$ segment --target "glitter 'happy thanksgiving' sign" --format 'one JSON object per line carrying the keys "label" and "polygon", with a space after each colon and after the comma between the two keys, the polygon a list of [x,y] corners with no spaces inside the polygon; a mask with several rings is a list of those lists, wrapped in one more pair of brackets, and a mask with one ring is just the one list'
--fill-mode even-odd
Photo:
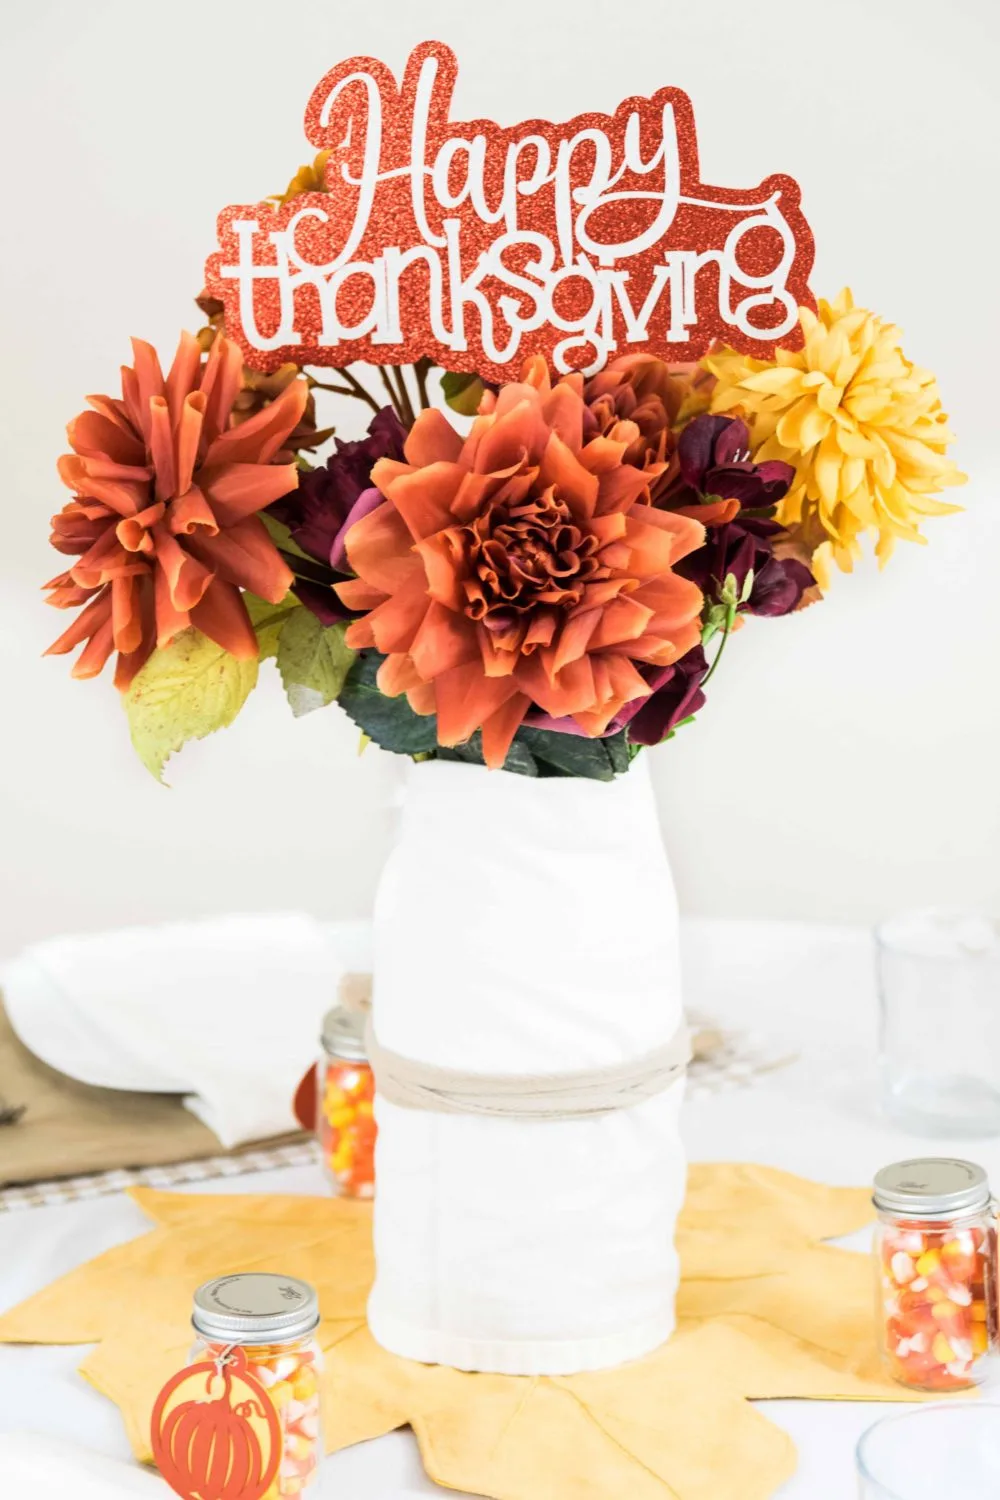
{"label": "glitter 'happy thanksgiving' sign", "polygon": [[534,120],[503,128],[485,119],[459,123],[449,118],[458,65],[450,48],[428,41],[411,53],[401,84],[374,58],[352,58],[327,73],[310,98],[305,119],[307,137],[327,152],[326,191],[305,193],[278,207],[267,203],[227,207],[218,218],[220,250],[207,261],[207,290],[224,301],[226,332],[242,345],[248,365],[266,371],[284,362],[343,366],[356,359],[391,365],[427,356],[448,369],[510,379],[527,354],[541,353],[557,370],[601,368],[615,353],[650,352],[675,363],[698,357],[714,338],[764,358],[780,342],[797,343],[797,304],[814,302],[807,285],[814,247],[794,179],[774,174],[749,191],[715,187],[700,182],[693,110],[687,95],[674,87],[624,101],[612,115],[585,114],[563,125]]}

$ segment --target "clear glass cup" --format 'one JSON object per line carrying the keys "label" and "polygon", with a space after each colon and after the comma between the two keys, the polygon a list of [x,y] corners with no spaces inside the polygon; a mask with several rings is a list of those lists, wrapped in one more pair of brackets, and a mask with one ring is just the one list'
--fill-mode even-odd
{"label": "clear glass cup", "polygon": [[876,931],[880,1016],[880,1064],[883,1105],[891,1117],[908,1130],[937,1136],[968,1137],[1000,1134],[1000,935],[995,922],[979,914],[933,909],[902,914],[880,925]]}
{"label": "clear glass cup", "polygon": [[856,1457],[860,1500],[960,1500],[982,1500],[1000,1493],[1000,1404],[977,1401],[923,1405],[886,1417],[867,1430],[858,1443]]}

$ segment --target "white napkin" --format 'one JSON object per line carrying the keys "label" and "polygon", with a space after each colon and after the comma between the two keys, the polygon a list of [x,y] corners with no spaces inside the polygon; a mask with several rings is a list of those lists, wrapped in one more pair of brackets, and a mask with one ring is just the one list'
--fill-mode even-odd
{"label": "white napkin", "polygon": [[95,1453],[79,1445],[53,1437],[23,1433],[0,1433],[0,1494],[6,1497],[30,1496],[32,1500],[167,1500],[172,1493],[160,1477],[150,1472]]}
{"label": "white napkin", "polygon": [[26,1047],[53,1068],[83,1082],[111,1088],[184,1094],[186,1104],[228,1148],[296,1129],[291,1103],[295,1087],[315,1053],[323,1014],[334,1003],[339,980],[346,971],[370,969],[370,924],[358,922],[327,924],[299,913],[255,913],[49,940],[30,947],[8,965],[2,976],[5,1005],[13,1028]]}

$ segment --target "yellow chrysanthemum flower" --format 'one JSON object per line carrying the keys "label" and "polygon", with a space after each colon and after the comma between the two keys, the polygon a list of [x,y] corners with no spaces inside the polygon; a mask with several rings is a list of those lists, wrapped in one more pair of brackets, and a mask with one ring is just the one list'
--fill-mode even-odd
{"label": "yellow chrysanthemum flower", "polygon": [[805,343],[799,351],[777,348],[773,361],[758,360],[729,349],[705,357],[704,366],[718,378],[710,409],[717,414],[739,408],[749,427],[755,460],[781,460],[793,466],[797,477],[778,510],[778,519],[801,537],[812,552],[814,573],[824,586],[831,561],[847,572],[861,554],[860,537],[865,531],[878,531],[876,554],[884,565],[897,538],[923,542],[917,526],[925,516],[950,514],[961,508],[931,498],[942,488],[965,482],[965,477],[945,455],[952,440],[934,376],[912,364],[901,351],[899,329],[855,305],[849,289],[831,303],[820,300],[817,313],[799,309]]}

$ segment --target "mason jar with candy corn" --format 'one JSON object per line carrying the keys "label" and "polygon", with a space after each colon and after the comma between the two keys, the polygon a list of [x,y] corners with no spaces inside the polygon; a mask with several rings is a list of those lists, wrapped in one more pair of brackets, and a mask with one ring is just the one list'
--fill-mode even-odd
{"label": "mason jar with candy corn", "polygon": [[374,1153],[376,1134],[374,1115],[374,1078],[366,1054],[364,1036],[365,1011],[341,1005],[333,1008],[326,1016],[321,1037],[322,1051],[317,1078],[317,1135],[325,1168],[337,1193],[348,1197],[371,1198],[374,1194]]}
{"label": "mason jar with candy corn", "polygon": [[944,1393],[980,1384],[986,1379],[997,1340],[997,1242],[995,1208],[986,1174],[977,1164],[954,1158],[922,1158],[895,1163],[880,1170],[874,1181],[873,1199],[878,1217],[874,1246],[877,1284],[877,1332],[886,1366],[895,1380],[914,1389]]}
{"label": "mason jar with candy corn", "polygon": [[[255,1464],[265,1480],[274,1471],[260,1500],[277,1500],[315,1494],[323,1450],[320,1398],[322,1354],[314,1335],[320,1319],[316,1290],[297,1278],[265,1273],[243,1273],[220,1277],[201,1286],[195,1294],[192,1321],[198,1337],[190,1358],[192,1366],[215,1365],[222,1377],[232,1369],[230,1409],[214,1417],[213,1463],[221,1464],[229,1449],[230,1481],[237,1472],[253,1473]],[[188,1441],[179,1427],[182,1463],[209,1444]],[[208,1415],[202,1398],[202,1421]],[[215,1404],[222,1400],[220,1386]]]}

